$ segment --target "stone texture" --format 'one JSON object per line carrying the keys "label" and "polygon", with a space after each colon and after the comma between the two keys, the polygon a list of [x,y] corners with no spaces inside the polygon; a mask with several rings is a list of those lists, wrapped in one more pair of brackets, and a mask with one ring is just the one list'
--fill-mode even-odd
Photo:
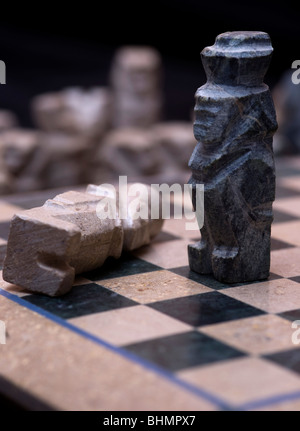
{"label": "stone texture", "polygon": [[113,93],[113,123],[114,127],[147,127],[159,121],[160,120],[162,105],[161,82],[161,60],[160,55],[153,47],[133,46],[127,46],[118,50],[114,58],[111,70],[111,82]]}
{"label": "stone texture", "polygon": [[[118,197],[124,197],[125,189],[121,189],[115,195],[108,187],[90,185],[85,193],[70,191],[57,196],[53,199],[49,200],[41,207],[21,212],[15,215],[12,220],[3,271],[4,280],[16,284],[33,292],[43,293],[52,296],[64,294],[70,290],[74,282],[75,274],[94,269],[102,265],[109,255],[115,258],[120,257],[122,250],[132,250],[149,243],[162,227],[162,219],[150,220],[150,191],[148,185],[134,184],[142,191],[136,203],[136,197],[128,193],[128,207],[127,217],[123,217],[125,201]],[[120,202],[111,218],[104,217],[107,206],[112,208]],[[145,218],[137,217],[138,208],[144,207],[147,213]]]}
{"label": "stone texture", "polygon": [[203,64],[207,77],[207,83],[198,89],[196,93],[194,132],[197,144],[189,163],[192,173],[190,182],[193,186],[193,203],[195,208],[196,195],[195,190],[197,184],[204,184],[204,225],[201,230],[201,241],[188,247],[190,268],[195,271],[202,274],[212,273],[218,281],[232,283],[264,279],[269,276],[270,258],[270,234],[273,217],[272,212],[272,203],[275,197],[275,177],[272,144],[272,137],[277,127],[275,111],[269,88],[263,82],[272,54],[272,48],[269,36],[262,32],[228,32],[218,36],[214,45],[203,50],[201,54]]}

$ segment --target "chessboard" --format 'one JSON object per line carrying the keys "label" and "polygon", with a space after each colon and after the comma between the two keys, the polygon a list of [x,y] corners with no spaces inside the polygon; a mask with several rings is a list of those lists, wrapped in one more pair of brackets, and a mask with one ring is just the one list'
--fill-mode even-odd
{"label": "chessboard", "polygon": [[[32,294],[0,279],[0,318],[5,324],[6,331],[5,344],[0,344],[0,390],[2,395],[24,409],[35,410],[161,411],[238,410],[300,410],[300,335],[297,330],[300,326],[300,158],[294,157],[277,160],[277,188],[272,231],[271,275],[267,281],[228,285],[190,271],[188,266],[187,245],[200,237],[199,231],[185,231],[185,220],[166,219],[162,231],[151,244],[115,260],[109,259],[102,268],[78,276],[71,292],[62,297],[54,298]],[[46,199],[54,196],[58,191],[47,191],[30,195],[2,197],[0,204],[0,248],[3,258],[11,216],[20,210],[42,205]]]}

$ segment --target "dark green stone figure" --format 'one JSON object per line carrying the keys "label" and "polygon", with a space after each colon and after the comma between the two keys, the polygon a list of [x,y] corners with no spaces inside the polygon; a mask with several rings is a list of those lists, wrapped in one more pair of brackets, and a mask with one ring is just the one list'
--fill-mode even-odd
{"label": "dark green stone figure", "polygon": [[273,219],[272,206],[275,196],[275,172],[272,145],[273,135],[277,128],[276,115],[270,91],[263,80],[268,68],[273,50],[269,35],[262,32],[228,32],[218,36],[214,45],[203,50],[201,54],[203,64],[207,77],[207,83],[198,89],[196,93],[194,132],[197,144],[189,163],[192,173],[189,183],[193,185],[193,201],[195,208],[195,184],[204,184],[204,225],[201,229],[201,241],[188,247],[190,269],[201,274],[212,274],[217,280],[227,283],[245,282],[264,279],[269,276],[270,260],[270,244],[271,224]]}

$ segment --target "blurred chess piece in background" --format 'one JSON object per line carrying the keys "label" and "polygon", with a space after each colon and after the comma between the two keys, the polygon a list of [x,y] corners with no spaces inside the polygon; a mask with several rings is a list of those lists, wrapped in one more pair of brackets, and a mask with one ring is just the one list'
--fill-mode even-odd
{"label": "blurred chess piece in background", "polygon": [[151,128],[141,128],[133,127],[121,128],[110,131],[105,137],[94,157],[94,164],[92,170],[92,182],[99,183],[105,170],[105,178],[113,180],[117,180],[120,174],[128,176],[131,181],[136,180],[141,177],[148,177],[149,181],[155,175],[158,180],[161,176],[161,182],[167,182],[171,183],[181,181],[182,173],[187,173],[187,169],[189,157],[195,146],[195,139],[193,133],[192,124],[188,122],[171,121],[154,124]]}
{"label": "blurred chess piece in background", "polygon": [[10,174],[9,169],[5,162],[4,155],[4,150],[1,145],[1,137],[3,133],[15,127],[18,125],[18,121],[16,117],[12,112],[5,110],[0,110],[0,194],[5,194],[9,193],[13,190],[12,183],[12,178]]}
{"label": "blurred chess piece in background", "polygon": [[274,136],[273,146],[275,155],[284,155],[300,153],[300,84],[293,83],[292,78],[293,69],[284,74],[278,84],[274,88],[272,93],[277,115],[278,129]]}
{"label": "blurred chess piece in background", "polygon": [[67,88],[59,92],[40,95],[35,97],[32,102],[32,112],[34,121],[37,127],[42,130],[49,133],[54,132],[64,133],[70,135],[79,135],[87,138],[90,142],[97,139],[101,138],[109,127],[111,118],[111,97],[109,89],[105,87],[97,87],[87,90],[77,87],[72,88]]}
{"label": "blurred chess piece in background", "polygon": [[40,181],[37,177],[34,171],[34,166],[36,152],[40,144],[41,138],[40,134],[35,130],[30,130],[18,128],[12,128],[12,129],[5,131],[0,134],[0,145],[2,156],[2,160],[10,177],[10,186],[12,190],[20,192],[34,190],[40,188]]}
{"label": "blurred chess piece in background", "polygon": [[163,113],[164,95],[162,89],[163,66],[160,54],[154,47],[130,46],[117,49],[109,73],[111,85],[86,89],[79,87],[66,88],[60,91],[38,95],[33,98],[31,105],[32,118],[36,129],[30,130],[20,128],[12,113],[0,110],[0,156],[2,165],[0,183],[0,193],[20,192],[92,183],[99,184],[109,181],[117,180],[120,175],[126,175],[130,181],[137,181],[141,179],[149,183],[154,176],[164,182],[174,182],[183,181],[182,173],[187,171],[189,156],[195,144],[191,121],[175,121],[163,122]]}
{"label": "blurred chess piece in background", "polygon": [[157,50],[151,47],[142,47],[128,46],[118,50],[113,60],[111,72],[111,83],[113,94],[113,123],[114,127],[148,127],[161,120],[163,99],[162,92],[162,63],[160,55]]}

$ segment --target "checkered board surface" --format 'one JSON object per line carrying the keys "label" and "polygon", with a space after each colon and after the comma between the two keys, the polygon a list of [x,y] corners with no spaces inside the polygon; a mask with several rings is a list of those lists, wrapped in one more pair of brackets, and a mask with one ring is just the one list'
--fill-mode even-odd
{"label": "checkered board surface", "polygon": [[[186,245],[199,239],[199,232],[185,230],[185,220],[166,220],[162,231],[152,244],[130,254],[124,254],[120,261],[108,260],[104,267],[77,277],[75,285],[70,293],[60,298],[51,298],[32,294],[0,280],[0,319],[6,322],[6,344],[0,345],[0,387],[3,393],[30,409],[97,410],[300,410],[300,353],[296,327],[292,329],[292,322],[300,319],[300,158],[277,160],[277,197],[273,207],[275,216],[272,231],[271,275],[268,281],[229,285],[218,282],[210,276],[202,276],[189,271]],[[2,251],[8,235],[10,217],[14,212],[42,204],[54,192],[16,198],[10,197],[0,203],[0,232]]]}

